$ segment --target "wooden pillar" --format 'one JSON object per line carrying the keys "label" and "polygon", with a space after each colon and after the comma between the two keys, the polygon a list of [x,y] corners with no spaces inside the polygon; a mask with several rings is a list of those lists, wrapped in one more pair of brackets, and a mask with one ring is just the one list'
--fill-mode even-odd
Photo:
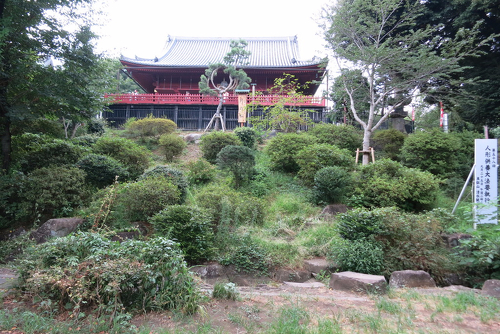
{"label": "wooden pillar", "polygon": [[199,107],[198,125],[198,131],[201,131],[203,128],[203,109],[201,104]]}
{"label": "wooden pillar", "polygon": [[179,126],[178,123],[178,105],[176,105],[174,109],[174,122],[175,122],[177,126]]}

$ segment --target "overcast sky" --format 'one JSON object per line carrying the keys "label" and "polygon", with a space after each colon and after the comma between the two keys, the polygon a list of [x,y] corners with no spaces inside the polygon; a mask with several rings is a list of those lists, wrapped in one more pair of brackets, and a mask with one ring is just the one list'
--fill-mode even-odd
{"label": "overcast sky", "polygon": [[319,16],[322,7],[331,0],[311,0],[301,1],[279,0],[220,1],[200,0],[107,0],[104,9],[107,14],[103,21],[103,26],[97,31],[101,36],[97,50],[104,52],[109,56],[121,56],[151,58],[162,56],[168,36],[195,37],[233,37],[237,38],[254,37],[267,37],[298,36],[300,55],[302,59],[310,59],[313,55],[322,56],[326,54],[323,46],[324,42],[319,35],[321,31],[315,19]]}

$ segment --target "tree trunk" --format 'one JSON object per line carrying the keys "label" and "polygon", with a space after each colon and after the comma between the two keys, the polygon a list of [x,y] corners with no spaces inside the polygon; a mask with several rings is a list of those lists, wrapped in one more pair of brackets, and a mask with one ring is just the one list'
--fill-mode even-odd
{"label": "tree trunk", "polygon": [[362,158],[363,156],[362,162],[363,166],[369,164],[370,160],[370,142],[372,131],[371,129],[364,128],[363,142],[363,146],[362,151],[363,149]]}

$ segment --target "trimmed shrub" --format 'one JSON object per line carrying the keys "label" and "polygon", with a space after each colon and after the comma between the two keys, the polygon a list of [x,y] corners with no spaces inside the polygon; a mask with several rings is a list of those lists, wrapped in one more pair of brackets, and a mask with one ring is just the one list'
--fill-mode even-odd
{"label": "trimmed shrub", "polygon": [[375,132],[372,138],[375,151],[381,151],[383,157],[392,160],[397,161],[402,146],[403,146],[405,139],[407,135],[395,129],[389,129],[385,130],[380,130]]}
{"label": "trimmed shrub", "polygon": [[38,214],[42,214],[46,219],[62,216],[69,216],[73,214],[75,209],[82,205],[86,196],[85,185],[85,173],[81,170],[77,168],[64,166],[52,166],[37,169],[30,173],[26,179],[23,187],[24,189],[22,193],[26,204],[30,207],[31,217],[34,218]]}
{"label": "trimmed shrub", "polygon": [[105,131],[106,121],[103,119],[91,118],[86,124],[87,133],[99,137],[103,135],[104,135]]}
{"label": "trimmed shrub", "polygon": [[411,168],[405,167],[398,163],[387,159],[382,159],[368,165],[361,166],[353,178],[355,185],[352,200],[349,204],[352,206],[362,206],[371,208],[395,206],[408,211],[420,211],[432,208],[439,193],[439,181],[435,176],[430,173]]}
{"label": "trimmed shrub", "polygon": [[385,233],[384,220],[387,214],[391,214],[395,211],[392,209],[378,209],[371,211],[364,209],[358,208],[339,215],[338,226],[339,235],[344,239],[353,241],[354,240],[366,239],[374,235],[381,235]]}
{"label": "trimmed shrub", "polygon": [[223,265],[234,265],[237,271],[241,272],[265,275],[268,273],[269,265],[268,261],[269,255],[265,250],[254,242],[249,236],[238,239],[235,245],[219,262]]}
{"label": "trimmed shrub", "polygon": [[205,135],[201,136],[200,148],[202,152],[204,158],[211,163],[214,164],[216,163],[217,155],[224,147],[231,145],[241,145],[240,139],[233,133],[223,132],[219,131],[215,131]]}
{"label": "trimmed shrub", "polygon": [[257,133],[254,128],[244,127],[239,127],[234,130],[234,134],[236,134],[240,140],[242,144],[243,145],[251,149],[254,149],[256,144],[257,138]]}
{"label": "trimmed shrub", "polygon": [[87,134],[85,135],[76,137],[72,139],[71,140],[72,143],[79,146],[87,147],[91,147],[96,143],[99,138],[100,137],[94,134]]}
{"label": "trimmed shrub", "polygon": [[112,184],[117,176],[120,181],[126,181],[129,176],[127,169],[118,161],[108,156],[95,154],[89,154],[77,162],[76,166],[81,169],[86,173],[86,181],[96,187],[102,188]]}
{"label": "trimmed shrub", "polygon": [[350,155],[354,156],[356,149],[362,147],[362,143],[363,135],[361,131],[353,126],[349,125],[323,124],[317,124],[307,132],[309,134],[317,138],[319,143],[334,145],[342,149],[348,150]]}
{"label": "trimmed shrub", "polygon": [[219,185],[213,184],[204,188],[196,194],[195,201],[199,207],[205,208],[211,211],[213,216],[213,222],[217,225],[222,221],[231,224],[249,224],[262,225],[264,221],[264,210],[265,206],[263,200],[250,196],[242,194],[238,192],[226,185]]}
{"label": "trimmed shrub", "polygon": [[177,186],[172,183],[171,180],[162,176],[145,178],[136,182],[123,184],[120,186],[116,202],[116,208],[115,217],[119,220],[121,219],[129,222],[140,221],[145,221],[150,217],[164,209],[170,205],[181,204],[181,193]]}
{"label": "trimmed shrub", "polygon": [[183,205],[172,205],[161,211],[149,219],[158,234],[167,238],[175,240],[179,243],[187,261],[192,264],[200,263],[204,260],[211,259],[214,253],[213,231],[211,227],[211,216],[207,211],[199,208]]}
{"label": "trimmed shrub", "polygon": [[152,169],[147,171],[142,175],[140,176],[139,180],[142,180],[146,178],[157,177],[164,177],[178,187],[180,191],[180,203],[184,203],[186,197],[189,184],[187,179],[184,175],[183,171],[173,167],[169,166],[157,166]]}
{"label": "trimmed shrub", "polygon": [[306,147],[317,143],[317,139],[311,135],[305,134],[290,133],[282,134],[281,133],[271,139],[265,149],[265,151],[270,158],[270,167],[272,170],[290,173],[294,173],[298,172],[300,168],[295,159],[297,152]]}
{"label": "trimmed shrub", "polygon": [[329,257],[337,263],[341,267],[343,271],[351,271],[359,273],[378,275],[382,274],[384,269],[384,254],[382,245],[374,240],[361,239],[347,241],[346,240],[339,242],[332,247],[332,252]]}
{"label": "trimmed shrub", "polygon": [[325,167],[334,166],[342,167],[348,169],[352,169],[354,166],[354,159],[348,150],[340,149],[336,146],[328,144],[314,144],[304,148],[297,152],[294,158],[300,169],[297,174],[307,185],[312,185],[313,183],[316,172]]}
{"label": "trimmed shrub", "polygon": [[110,316],[111,321],[122,312],[131,312],[167,309],[175,309],[188,313],[194,313],[197,309],[200,297],[192,276],[189,272],[178,245],[172,241],[162,237],[154,237],[144,241],[132,240],[120,243],[111,241],[100,234],[79,232],[66,237],[52,239],[46,243],[30,247],[24,252],[22,260],[17,268],[20,276],[20,287],[29,293],[51,301],[65,311],[62,306],[70,306],[75,313],[91,310]]}
{"label": "trimmed shrub", "polygon": [[243,183],[249,179],[253,172],[255,164],[255,156],[253,150],[245,146],[240,146],[230,145],[223,148],[217,155],[216,161],[218,169],[230,171],[233,174],[235,187],[239,188]]}
{"label": "trimmed shrub", "polygon": [[183,151],[187,146],[187,143],[179,135],[175,134],[165,134],[160,137],[159,141],[159,145],[163,154],[164,154],[167,162],[171,162],[175,157],[181,155]]}
{"label": "trimmed shrub", "polygon": [[95,144],[93,148],[94,153],[107,155],[121,162],[127,169],[132,179],[137,178],[146,170],[150,164],[150,152],[146,149],[140,146],[131,140],[118,137],[101,137]]}
{"label": "trimmed shrub", "polygon": [[332,167],[325,167],[316,172],[314,179],[314,197],[316,203],[321,204],[341,203],[353,182],[350,173],[342,167],[334,166]]}
{"label": "trimmed shrub", "polygon": [[171,120],[164,118],[155,118],[151,115],[147,117],[142,119],[138,119],[127,123],[126,128],[129,132],[135,135],[143,137],[152,136],[159,136],[172,133],[177,129],[177,125]]}
{"label": "trimmed shrub", "polygon": [[191,161],[187,163],[187,167],[188,171],[187,176],[190,183],[198,185],[208,183],[213,180],[216,174],[215,167],[206,160],[201,158],[195,161]]}

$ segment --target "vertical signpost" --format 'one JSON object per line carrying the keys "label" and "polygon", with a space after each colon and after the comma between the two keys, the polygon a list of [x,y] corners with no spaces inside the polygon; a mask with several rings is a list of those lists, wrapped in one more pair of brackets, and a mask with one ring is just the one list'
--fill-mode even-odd
{"label": "vertical signpost", "polygon": [[479,224],[498,224],[498,162],[497,139],[475,139],[475,169],[474,173],[475,189],[474,193],[475,213],[475,220],[474,229]]}

